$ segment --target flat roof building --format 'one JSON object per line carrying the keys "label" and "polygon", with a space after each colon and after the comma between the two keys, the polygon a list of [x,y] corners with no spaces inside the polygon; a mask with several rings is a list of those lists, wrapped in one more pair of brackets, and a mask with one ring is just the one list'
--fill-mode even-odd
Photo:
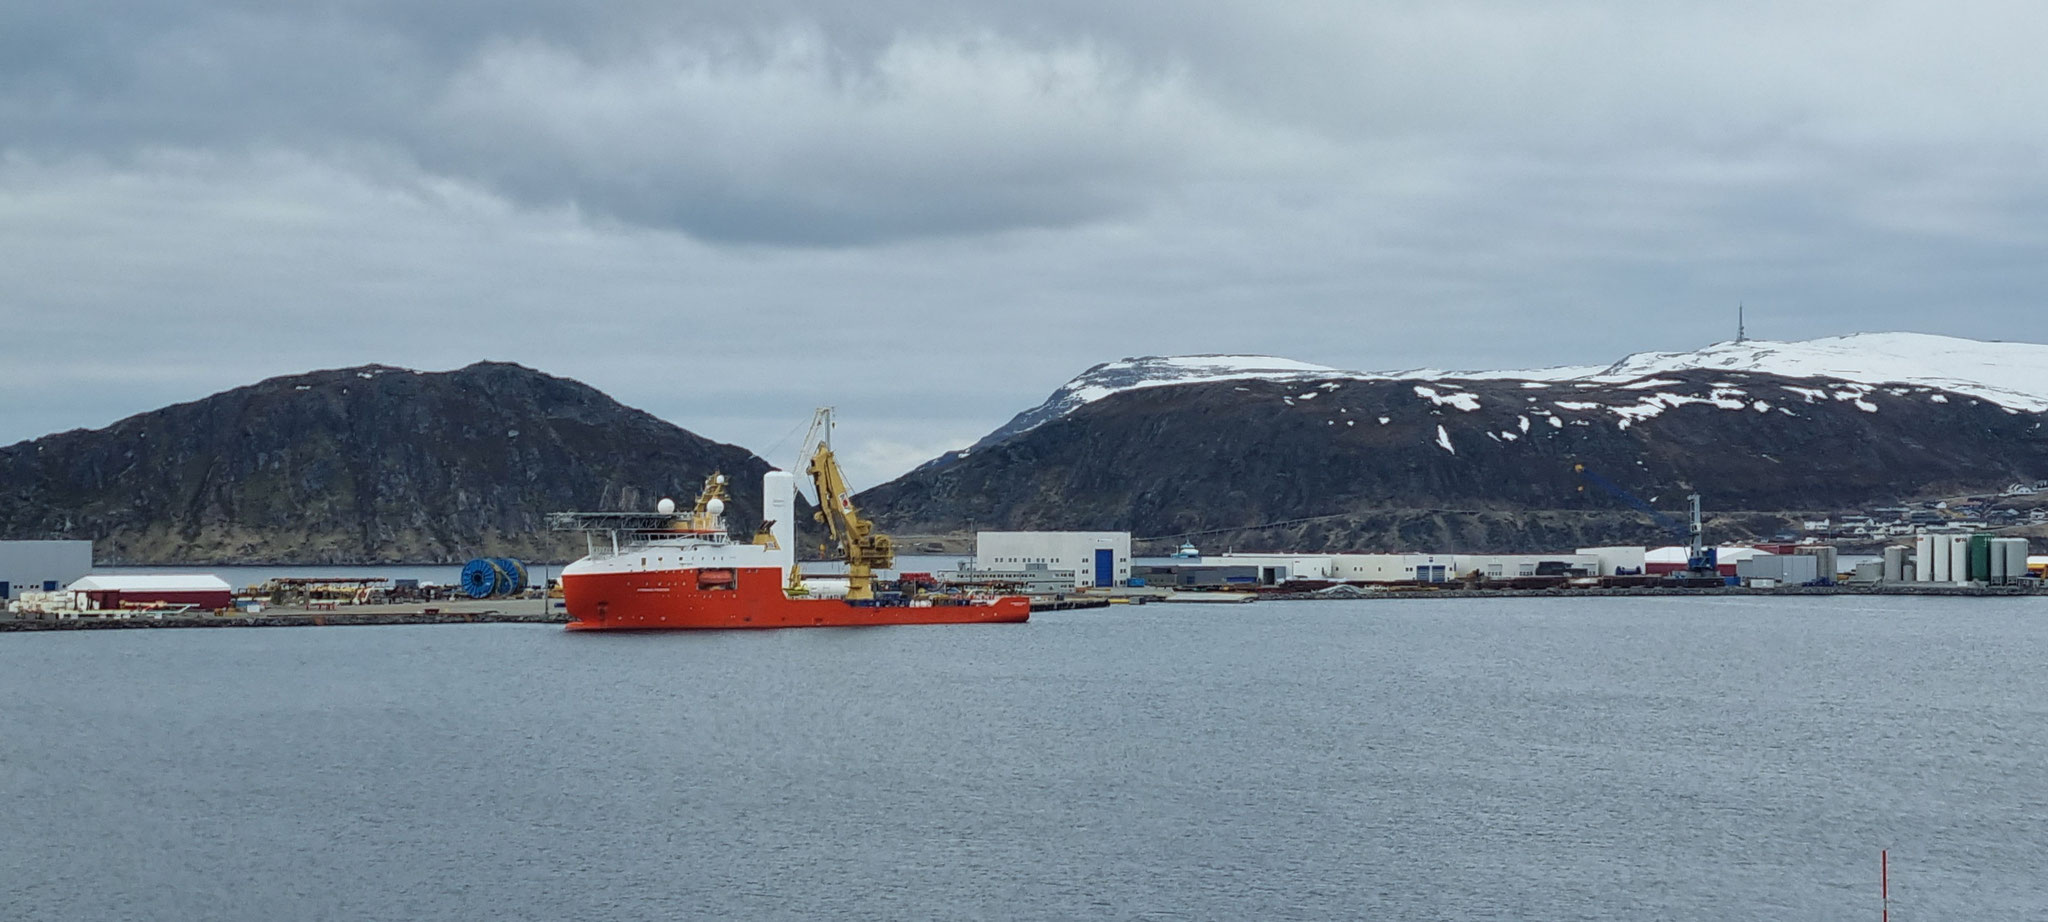
{"label": "flat roof building", "polygon": [[55,591],[89,573],[92,568],[92,542],[84,540],[0,540],[0,601],[16,599],[25,591]]}
{"label": "flat roof building", "polygon": [[1022,571],[1041,570],[1072,571],[1075,588],[1127,585],[1131,574],[1130,556],[1131,536],[1129,532],[1062,532],[986,531],[977,533],[976,569],[983,571]]}

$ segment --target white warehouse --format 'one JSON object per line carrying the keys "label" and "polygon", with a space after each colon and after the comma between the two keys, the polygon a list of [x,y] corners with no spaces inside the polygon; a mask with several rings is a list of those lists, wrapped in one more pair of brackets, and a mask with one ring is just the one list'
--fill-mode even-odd
{"label": "white warehouse", "polygon": [[1435,583],[1452,582],[1474,573],[1483,578],[1493,579],[1548,575],[1613,575],[1614,565],[1608,556],[1641,570],[1643,548],[1626,549],[1584,549],[1574,554],[1494,555],[1409,553],[1300,555],[1280,554],[1228,554],[1202,558],[1205,565],[1258,567],[1258,583],[1269,585],[1295,580],[1321,580],[1372,583],[1417,581]]}
{"label": "white warehouse", "polygon": [[1130,532],[1030,532],[986,531],[977,533],[976,569],[985,571],[1072,570],[1076,588],[1127,585],[1130,577]]}
{"label": "white warehouse", "polygon": [[18,598],[24,591],[55,591],[88,574],[92,568],[92,542],[85,540],[26,540],[22,541],[0,541],[0,601]]}
{"label": "white warehouse", "polygon": [[1334,579],[1355,582],[1382,582],[1417,581],[1435,583],[1455,581],[1476,573],[1480,578],[1497,579],[1545,575],[1596,575],[1600,560],[1592,555],[1578,554],[1490,555],[1468,554],[1412,554],[1344,554],[1333,557]]}
{"label": "white warehouse", "polygon": [[1273,585],[1291,580],[1334,580],[1334,555],[1316,555],[1241,553],[1229,553],[1201,558],[1200,563],[1206,565],[1235,566],[1250,566],[1258,568],[1260,585]]}

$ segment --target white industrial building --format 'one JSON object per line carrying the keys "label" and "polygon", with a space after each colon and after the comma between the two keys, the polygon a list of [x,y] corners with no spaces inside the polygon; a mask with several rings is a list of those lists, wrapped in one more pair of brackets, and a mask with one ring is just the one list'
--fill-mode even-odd
{"label": "white industrial building", "polygon": [[1594,557],[1598,562],[1597,576],[1637,575],[1646,573],[1647,549],[1641,546],[1601,547],[1577,548],[1577,554]]}
{"label": "white industrial building", "polygon": [[1129,532],[1053,532],[988,531],[977,533],[976,569],[982,571],[1072,571],[1075,588],[1127,585],[1130,578],[1131,536]]}
{"label": "white industrial building", "polygon": [[1457,555],[1455,576],[1475,574],[1486,579],[1503,579],[1534,576],[1575,576],[1580,577],[1601,575],[1602,557],[1584,553],[1563,554],[1545,554]]}
{"label": "white industrial building", "polygon": [[1759,553],[1738,561],[1736,574],[1747,585],[1767,587],[1803,585],[1813,583],[1825,577],[1832,579],[1835,574],[1823,572],[1823,559],[1821,555]]}
{"label": "white industrial building", "polygon": [[1274,585],[1292,580],[1334,580],[1334,555],[1266,554],[1250,554],[1230,553],[1203,557],[1199,560],[1200,565],[1248,566],[1257,568],[1258,582],[1265,585]]}
{"label": "white industrial building", "polygon": [[1407,554],[1339,554],[1332,557],[1333,580],[1360,582],[1397,582],[1401,581],[1446,582],[1458,576],[1456,560],[1453,555]]}
{"label": "white industrial building", "polygon": [[0,541],[0,600],[14,599],[29,591],[56,591],[89,573],[92,568],[92,542],[84,540],[27,540],[23,541]]}
{"label": "white industrial building", "polygon": [[1418,581],[1436,583],[1455,581],[1476,572],[1481,578],[1496,579],[1543,575],[1612,575],[1616,567],[1633,567],[1640,573],[1644,548],[1585,549],[1573,554],[1339,554],[1317,555],[1277,554],[1228,554],[1204,557],[1201,566],[1255,566],[1260,584],[1272,585],[1293,580],[1319,580],[1373,583]]}

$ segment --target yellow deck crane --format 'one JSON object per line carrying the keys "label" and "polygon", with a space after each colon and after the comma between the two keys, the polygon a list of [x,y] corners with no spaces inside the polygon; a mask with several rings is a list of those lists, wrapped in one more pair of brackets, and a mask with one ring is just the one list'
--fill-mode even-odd
{"label": "yellow deck crane", "polygon": [[837,542],[847,567],[849,601],[874,599],[873,576],[875,570],[891,568],[894,563],[893,545],[889,537],[874,530],[873,524],[858,514],[851,500],[851,493],[831,448],[832,408],[817,409],[805,444],[817,446],[810,453],[806,468],[819,497],[816,519],[826,525],[831,539]]}

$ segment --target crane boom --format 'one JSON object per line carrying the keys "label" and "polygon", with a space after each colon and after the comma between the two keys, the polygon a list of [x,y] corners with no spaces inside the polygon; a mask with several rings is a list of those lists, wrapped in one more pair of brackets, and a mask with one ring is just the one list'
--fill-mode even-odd
{"label": "crane boom", "polygon": [[1574,471],[1592,483],[1650,517],[1661,527],[1688,543],[1688,571],[1696,575],[1710,575],[1716,573],[1716,555],[1705,547],[1700,493],[1688,494],[1691,515],[1689,524],[1677,522],[1623,488],[1581,464],[1574,464]]}
{"label": "crane boom", "polygon": [[1650,517],[1655,523],[1677,537],[1690,540],[1691,534],[1689,528],[1656,509],[1630,492],[1581,464],[1576,464],[1574,471],[1603,490]]}
{"label": "crane boom", "polygon": [[811,432],[817,446],[810,454],[806,467],[818,496],[817,520],[826,525],[831,539],[837,542],[848,569],[848,600],[873,599],[873,571],[894,566],[893,544],[887,535],[874,531],[873,523],[860,516],[852,503],[850,490],[830,445],[831,408],[819,408],[814,416]]}

